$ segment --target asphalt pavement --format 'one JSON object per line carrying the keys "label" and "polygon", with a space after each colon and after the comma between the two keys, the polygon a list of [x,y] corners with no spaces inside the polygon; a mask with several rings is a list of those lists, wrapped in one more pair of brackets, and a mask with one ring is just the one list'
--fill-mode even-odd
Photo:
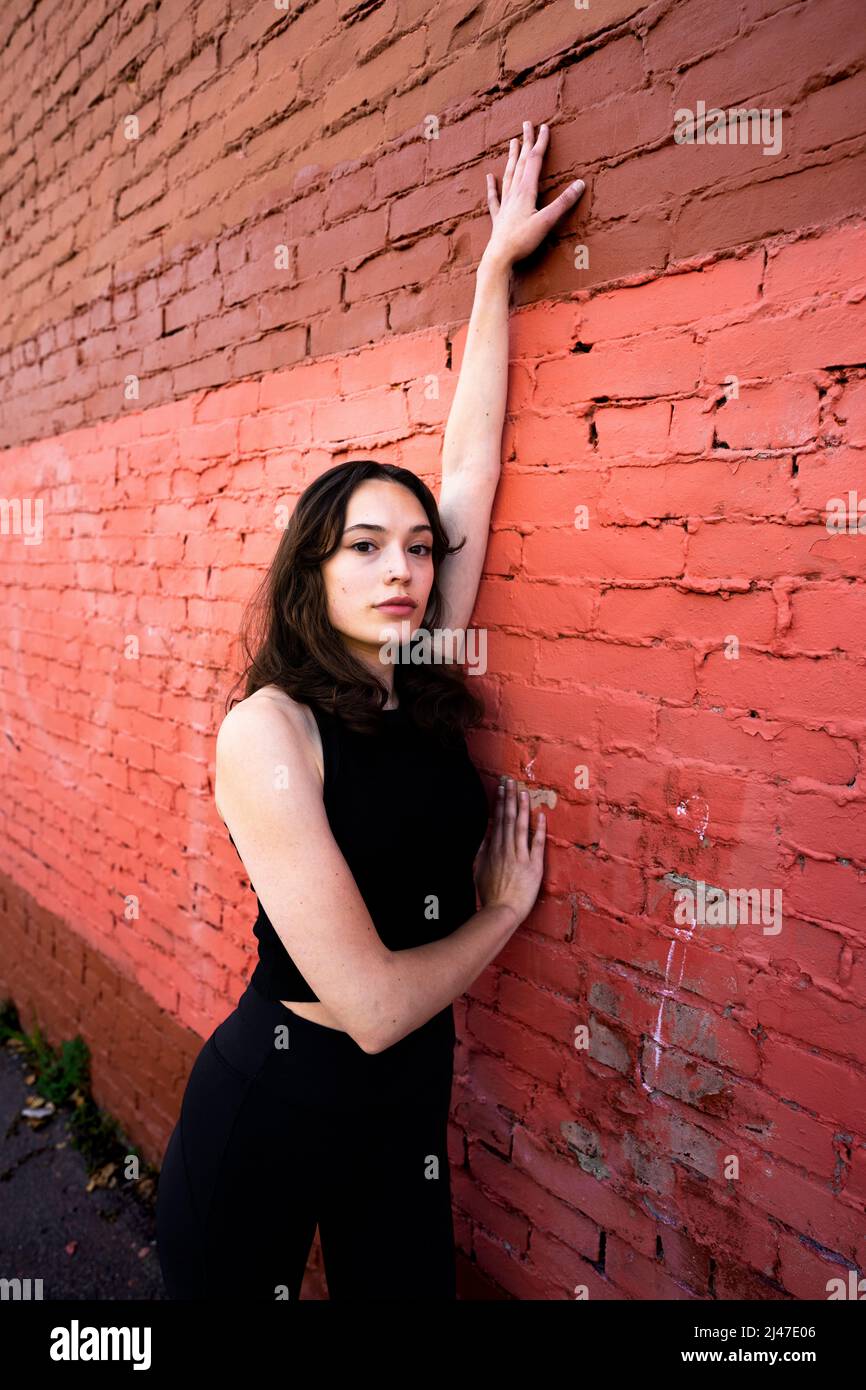
{"label": "asphalt pavement", "polygon": [[[116,1185],[92,1186],[83,1155],[73,1146],[66,1107],[60,1107],[46,1120],[29,1120],[21,1114],[38,1091],[37,1083],[26,1084],[32,1065],[8,1045],[0,1045],[0,1279],[41,1279],[43,1300],[167,1300],[156,1251],[152,1187],[145,1183],[143,1197],[119,1174],[115,1174]],[[111,1183],[111,1171],[100,1170],[97,1179]]]}

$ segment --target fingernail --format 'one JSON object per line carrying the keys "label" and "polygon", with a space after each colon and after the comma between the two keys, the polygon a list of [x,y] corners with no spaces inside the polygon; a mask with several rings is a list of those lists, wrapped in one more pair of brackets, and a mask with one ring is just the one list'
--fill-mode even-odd
{"label": "fingernail", "polygon": [[577,180],[572,184],[572,188],[579,191],[585,189],[585,184],[583,180]]}

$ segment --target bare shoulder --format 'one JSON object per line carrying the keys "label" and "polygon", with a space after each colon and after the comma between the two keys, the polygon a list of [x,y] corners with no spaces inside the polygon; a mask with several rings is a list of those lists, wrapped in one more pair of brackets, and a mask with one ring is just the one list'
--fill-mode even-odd
{"label": "bare shoulder", "polygon": [[290,730],[299,747],[310,756],[324,785],[324,760],[320,733],[314,716],[309,706],[292,698],[277,686],[265,686],[234,706],[224,717],[217,733],[214,799],[218,815],[224,820],[219,804],[220,772],[226,758],[241,756],[247,743],[261,738],[269,740]]}

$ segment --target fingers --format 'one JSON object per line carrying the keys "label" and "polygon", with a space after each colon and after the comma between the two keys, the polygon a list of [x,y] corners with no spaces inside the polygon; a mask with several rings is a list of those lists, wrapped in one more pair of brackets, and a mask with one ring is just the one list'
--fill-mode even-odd
{"label": "fingers", "polygon": [[500,782],[497,792],[497,813],[494,837],[498,836],[497,852],[502,853],[506,849],[517,858],[526,859],[529,847],[529,828],[530,800],[528,791],[524,788],[519,790],[514,779],[508,778],[504,783]]}
{"label": "fingers", "polygon": [[518,160],[518,169],[524,166],[533,146],[533,135],[532,126],[529,121],[523,121],[522,143]]}
{"label": "fingers", "polygon": [[496,792],[497,797],[494,818],[494,824],[491,839],[493,853],[497,856],[502,856],[504,841],[504,814],[506,794],[504,782],[500,781]]}
{"label": "fingers", "polygon": [[[507,163],[502,179],[502,199],[506,198],[513,183],[521,175],[527,159],[530,153],[537,153],[542,157],[547,144],[548,130],[547,126],[542,126],[538,139],[534,142],[532,127],[530,121],[524,121],[522,143],[515,136],[510,140]],[[488,187],[493,177],[488,175]]]}
{"label": "fingers", "polygon": [[512,138],[509,145],[509,153],[507,162],[502,181],[502,194],[503,198],[506,196],[510,187],[518,158],[519,144],[517,138]]}
{"label": "fingers", "polygon": [[513,780],[509,778],[505,799],[505,824],[504,831],[505,843],[509,853],[513,854],[514,850],[515,821],[516,817],[516,787]]}
{"label": "fingers", "polygon": [[584,180],[578,180],[567,188],[550,204],[536,213],[535,217],[540,220],[540,224],[543,228],[543,235],[547,235],[556,222],[567,212],[572,209],[585,190]]}
{"label": "fingers", "polygon": [[537,137],[529,152],[532,157],[537,157],[540,165],[547,148],[549,140],[549,127],[545,124],[541,124]]}
{"label": "fingers", "polygon": [[[535,179],[536,191],[541,164],[549,143],[550,130],[546,123],[540,124],[538,138],[534,137],[532,123],[524,120],[522,142],[515,137],[510,140],[508,159],[502,181],[502,198],[504,199],[512,185],[522,179],[530,160],[537,160],[532,173]],[[584,180],[576,180],[545,209],[539,211],[549,214],[548,227],[570,209],[585,190]],[[493,177],[488,175],[488,184]]]}
{"label": "fingers", "polygon": [[517,815],[516,834],[516,853],[518,858],[525,859],[528,853],[529,796],[527,789],[521,789],[519,796],[519,810]]}
{"label": "fingers", "polygon": [[531,856],[535,861],[543,859],[546,833],[546,817],[544,812],[540,810],[537,820],[531,848]]}
{"label": "fingers", "polygon": [[532,126],[529,121],[524,121],[522,142],[513,177],[512,182],[519,183],[522,177],[529,156],[533,149]]}
{"label": "fingers", "polygon": [[507,778],[500,782],[497,792],[497,820],[494,834],[495,840],[495,852],[501,857],[513,855],[515,810],[514,801],[514,784],[512,779]]}
{"label": "fingers", "polygon": [[540,126],[538,137],[534,137],[532,123],[526,120],[523,124],[523,142],[518,163],[518,167],[521,177],[527,171],[534,182],[536,192],[541,165],[549,140],[549,128],[545,123]]}
{"label": "fingers", "polygon": [[[492,218],[495,218],[499,211],[500,205],[496,190],[496,184],[494,176],[489,172],[486,177],[487,179],[487,193],[488,207]],[[503,180],[503,195],[505,190]]]}
{"label": "fingers", "polygon": [[[532,123],[524,120],[522,142],[516,136],[510,140],[508,157],[502,180],[502,201],[506,198],[513,183],[519,182],[529,159],[534,156],[538,162],[535,172],[536,188],[541,163],[549,141],[549,126],[542,124],[537,138],[534,137]],[[488,202],[493,213],[490,196],[490,187],[492,183],[495,196],[495,180],[492,175],[487,174]],[[497,200],[495,211],[498,212],[500,204]]]}

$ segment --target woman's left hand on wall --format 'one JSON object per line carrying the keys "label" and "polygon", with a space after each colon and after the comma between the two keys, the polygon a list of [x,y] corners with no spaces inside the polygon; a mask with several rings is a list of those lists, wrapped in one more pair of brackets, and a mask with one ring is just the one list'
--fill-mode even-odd
{"label": "woman's left hand on wall", "polygon": [[524,121],[522,146],[516,137],[511,140],[507,162],[503,175],[501,197],[497,196],[495,176],[487,173],[488,201],[493,227],[485,255],[509,267],[534,251],[558,220],[575,205],[586,187],[582,179],[572,183],[547,207],[537,210],[538,185],[541,168],[549,137],[549,127],[543,123],[535,140],[531,122]]}

